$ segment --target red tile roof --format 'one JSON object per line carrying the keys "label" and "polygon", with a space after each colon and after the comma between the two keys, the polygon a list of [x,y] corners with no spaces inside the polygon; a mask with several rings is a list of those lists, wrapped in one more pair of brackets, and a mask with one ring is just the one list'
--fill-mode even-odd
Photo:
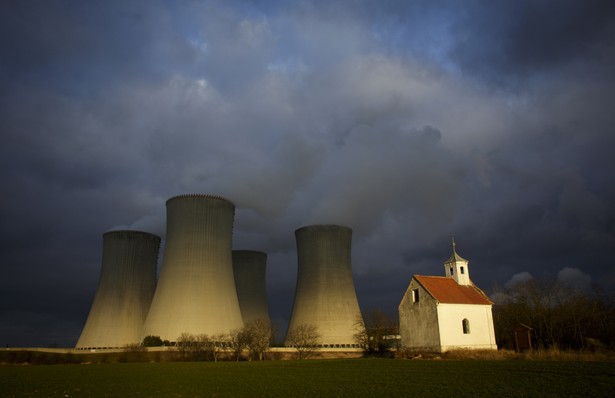
{"label": "red tile roof", "polygon": [[423,288],[435,299],[441,303],[468,304],[472,304],[489,305],[493,304],[483,292],[477,287],[473,285],[460,285],[452,278],[448,277],[426,276],[415,275],[414,277]]}

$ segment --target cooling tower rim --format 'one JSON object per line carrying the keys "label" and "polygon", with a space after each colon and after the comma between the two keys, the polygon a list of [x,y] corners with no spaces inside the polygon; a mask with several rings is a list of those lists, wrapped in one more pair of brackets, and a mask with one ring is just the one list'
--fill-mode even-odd
{"label": "cooling tower rim", "polygon": [[295,234],[297,234],[306,230],[347,230],[352,233],[352,228],[351,228],[347,226],[335,224],[312,224],[314,225],[309,225],[303,226],[295,230]]}
{"label": "cooling tower rim", "polygon": [[158,238],[156,239],[161,240],[161,237],[153,233],[148,232],[139,230],[134,230],[123,229],[119,230],[113,230],[107,231],[103,233],[103,237],[109,235],[121,234],[140,235],[145,235],[151,237]]}
{"label": "cooling tower rim", "polygon": [[178,199],[189,198],[197,198],[212,199],[221,200],[226,202],[235,207],[235,205],[233,202],[226,198],[218,195],[202,194],[180,194],[182,195],[177,195],[170,198],[166,201],[167,206],[171,201]]}

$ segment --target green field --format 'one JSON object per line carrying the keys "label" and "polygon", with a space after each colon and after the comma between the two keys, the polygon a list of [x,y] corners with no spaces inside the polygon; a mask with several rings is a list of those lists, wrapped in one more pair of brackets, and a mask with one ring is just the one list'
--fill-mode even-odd
{"label": "green field", "polygon": [[431,397],[569,397],[615,397],[615,362],[506,361],[450,361],[444,360],[424,361],[381,359],[354,359],[346,360],[267,361],[263,362],[219,362],[79,364],[67,365],[0,365],[0,397],[117,397],[124,396],[147,397],[159,396],[180,397],[283,397],[287,396],[308,397],[406,396]]}

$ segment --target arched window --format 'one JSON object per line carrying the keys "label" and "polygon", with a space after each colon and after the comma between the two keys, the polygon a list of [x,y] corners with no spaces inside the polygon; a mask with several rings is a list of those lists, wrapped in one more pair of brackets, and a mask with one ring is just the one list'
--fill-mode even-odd
{"label": "arched window", "polygon": [[451,267],[449,268],[450,272],[451,277],[452,276],[454,272],[453,271],[453,267]]}
{"label": "arched window", "polygon": [[465,334],[469,334],[470,332],[470,327],[469,320],[467,319],[463,319],[462,324],[463,333]]}

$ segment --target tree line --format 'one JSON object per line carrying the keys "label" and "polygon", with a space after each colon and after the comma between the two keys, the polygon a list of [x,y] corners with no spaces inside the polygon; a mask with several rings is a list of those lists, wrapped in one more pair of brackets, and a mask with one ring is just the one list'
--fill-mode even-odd
{"label": "tree line", "polygon": [[[255,319],[245,323],[244,328],[233,330],[227,334],[220,334],[214,335],[183,333],[172,343],[167,340],[163,340],[158,336],[146,336],[139,346],[144,347],[171,346],[177,351],[181,359],[199,361],[218,361],[224,353],[232,353],[232,358],[238,362],[246,354],[246,360],[263,360],[268,349],[274,344],[275,330],[270,322],[260,319]],[[303,324],[290,330],[287,337],[288,345],[296,350],[298,360],[309,357],[320,344],[321,336],[316,326],[309,324]]]}
{"label": "tree line", "polygon": [[493,307],[493,316],[497,343],[502,348],[514,349],[515,345],[512,330],[515,325],[520,323],[530,327],[533,347],[541,349],[557,348],[562,349],[592,349],[611,348],[615,346],[615,298],[612,292],[607,293],[596,287],[590,290],[584,290],[567,285],[558,280],[542,279],[530,279],[505,288],[496,288],[493,297],[495,303]]}
{"label": "tree line", "polygon": [[[594,350],[615,348],[615,294],[595,288],[588,290],[577,289],[554,279],[529,279],[504,288],[496,287],[492,296],[494,325],[497,345],[501,348],[515,349],[513,329],[516,324],[523,324],[531,328],[532,346],[537,349]],[[244,327],[225,334],[211,336],[184,333],[178,337],[176,342],[163,341],[157,336],[146,336],[141,345],[142,347],[173,345],[182,358],[188,360],[219,360],[222,352],[231,353],[233,359],[263,360],[266,353],[274,342],[275,330],[268,321],[257,319],[246,323]],[[398,348],[398,320],[377,309],[356,318],[354,341],[362,347],[367,355],[389,356],[392,349]],[[312,355],[321,344],[321,336],[316,325],[304,324],[289,330],[286,341],[288,346],[294,348],[298,359],[304,359]]]}

